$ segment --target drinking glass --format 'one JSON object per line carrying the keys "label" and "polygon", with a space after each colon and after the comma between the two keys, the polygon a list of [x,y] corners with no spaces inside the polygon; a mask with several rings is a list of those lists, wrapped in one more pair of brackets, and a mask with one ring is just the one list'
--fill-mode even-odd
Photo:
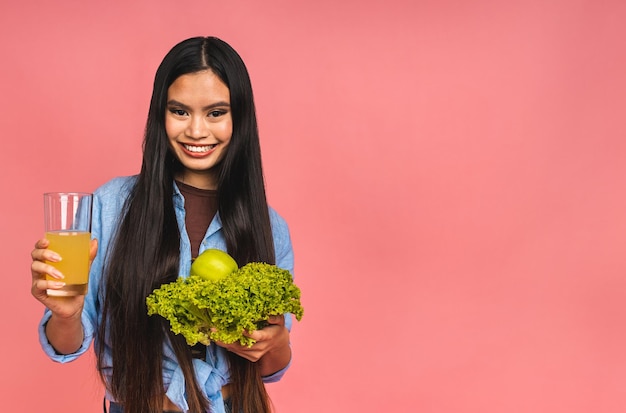
{"label": "drinking glass", "polygon": [[[77,192],[50,192],[44,194],[45,234],[45,238],[49,240],[48,248],[61,256],[61,262],[47,262],[61,272],[65,277],[62,281],[66,283],[62,289],[50,289],[46,292],[51,296],[73,296],[86,294],[88,282],[92,200],[92,194]],[[55,280],[51,276],[47,275],[47,280]]]}

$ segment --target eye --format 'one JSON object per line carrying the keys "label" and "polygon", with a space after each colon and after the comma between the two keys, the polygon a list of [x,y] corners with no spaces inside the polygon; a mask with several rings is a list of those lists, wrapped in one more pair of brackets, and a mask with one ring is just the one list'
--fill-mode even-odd
{"label": "eye", "polygon": [[188,112],[182,109],[174,108],[169,108],[170,113],[171,113],[177,116],[186,116]]}
{"label": "eye", "polygon": [[226,111],[220,110],[214,110],[208,113],[209,118],[210,117],[218,117],[223,115],[227,112]]}

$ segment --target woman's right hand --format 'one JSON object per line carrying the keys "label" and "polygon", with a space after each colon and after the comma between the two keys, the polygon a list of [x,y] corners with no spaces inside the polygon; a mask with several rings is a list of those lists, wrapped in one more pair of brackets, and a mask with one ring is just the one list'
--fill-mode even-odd
{"label": "woman's right hand", "polygon": [[[81,320],[85,297],[84,295],[61,297],[52,297],[47,294],[47,289],[57,289],[63,286],[63,275],[45,261],[56,262],[60,257],[55,252],[47,249],[49,242],[46,238],[36,242],[35,247],[31,254],[32,258],[31,270],[32,276],[32,283],[31,292],[33,296],[50,310],[52,314],[45,327],[45,333],[49,343],[58,354],[70,354],[79,350],[84,341],[84,334]],[[90,261],[94,260],[97,250],[97,241],[92,239],[90,247]],[[56,279],[52,281],[46,280],[47,273]]]}
{"label": "woman's right hand", "polygon": [[[55,262],[59,261],[61,257],[55,252],[48,249],[49,243],[47,239],[44,238],[37,241],[34,249],[31,254],[32,260],[31,268],[32,280],[31,292],[34,297],[52,311],[55,316],[62,318],[67,318],[80,317],[84,303],[84,295],[64,297],[52,297],[47,294],[47,289],[61,289],[64,285],[63,278],[63,274],[51,265],[46,262]],[[90,247],[90,261],[94,260],[97,250],[97,240],[92,240]],[[46,273],[54,278],[54,280],[46,280]]]}

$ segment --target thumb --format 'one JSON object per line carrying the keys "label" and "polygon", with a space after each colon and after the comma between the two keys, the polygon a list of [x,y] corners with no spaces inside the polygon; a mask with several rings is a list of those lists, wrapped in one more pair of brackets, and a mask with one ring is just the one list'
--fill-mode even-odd
{"label": "thumb", "polygon": [[97,239],[93,239],[90,243],[90,249],[89,253],[90,261],[93,261],[97,253],[98,245],[98,241]]}

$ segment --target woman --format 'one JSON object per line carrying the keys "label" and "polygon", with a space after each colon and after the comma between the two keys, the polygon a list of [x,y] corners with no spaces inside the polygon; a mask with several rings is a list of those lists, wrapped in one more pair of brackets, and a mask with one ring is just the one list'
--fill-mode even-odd
{"label": "woman", "polygon": [[[223,41],[211,37],[188,39],[175,46],[165,57],[156,74],[145,134],[142,168],[138,176],[114,179],[95,191],[92,230],[92,264],[87,296],[58,299],[47,296],[46,289],[62,286],[62,275],[44,262],[59,259],[44,239],[38,241],[32,254],[32,294],[47,307],[40,326],[40,341],[46,353],[56,361],[71,361],[86,351],[93,339],[100,374],[105,384],[111,412],[139,413],[169,411],[212,412],[270,412],[270,406],[264,383],[279,380],[289,366],[291,355],[289,340],[290,317],[271,317],[268,327],[249,333],[257,342],[250,348],[235,344],[214,343],[204,348],[190,348],[182,337],[172,334],[166,321],[157,316],[147,317],[145,299],[155,288],[188,274],[192,259],[207,248],[219,248],[231,254],[240,266],[253,261],[269,262],[293,272],[293,254],[286,222],[266,203],[256,119],[251,85],[245,65],[237,53]],[[45,281],[45,273],[55,276],[59,281]]]}

